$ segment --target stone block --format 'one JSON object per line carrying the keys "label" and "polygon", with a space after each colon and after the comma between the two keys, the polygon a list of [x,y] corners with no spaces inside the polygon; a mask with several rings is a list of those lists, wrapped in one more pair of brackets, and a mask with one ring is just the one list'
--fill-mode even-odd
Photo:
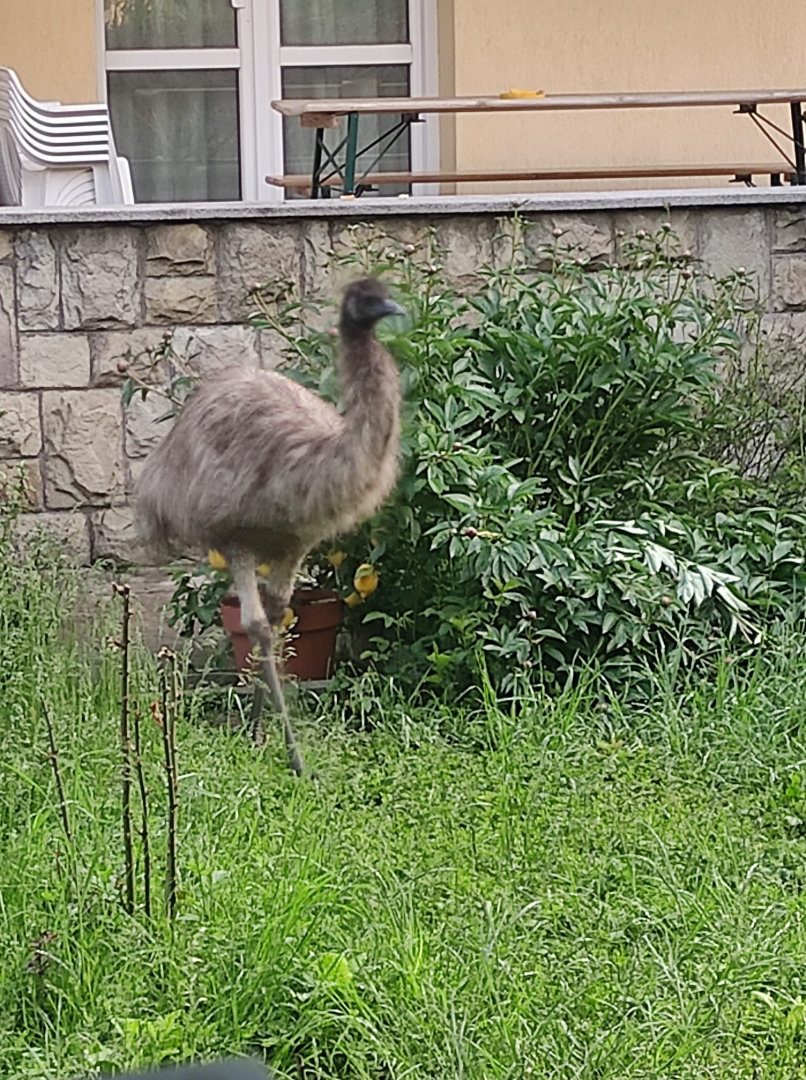
{"label": "stone block", "polygon": [[775,260],[772,293],[773,307],[775,311],[796,310],[802,310],[806,308],[806,255],[792,255],[781,257]]}
{"label": "stone block", "polygon": [[151,277],[201,275],[214,274],[215,265],[213,243],[208,230],[196,224],[169,224],[157,226],[148,230],[147,241],[146,274]]}
{"label": "stone block", "polygon": [[773,251],[786,253],[806,251],[806,213],[800,208],[791,208],[787,207],[773,210]]}
{"label": "stone block", "polygon": [[768,313],[763,315],[760,322],[761,354],[755,356],[755,341],[748,341],[745,353],[745,366],[751,369],[760,361],[766,378],[773,387],[787,387],[786,392],[791,393],[792,389],[803,385],[806,374],[803,363],[803,357],[806,350],[806,311],[791,311],[779,313]]}
{"label": "stone block", "polygon": [[114,389],[92,389],[88,390],[51,391],[43,393],[43,415],[46,456],[44,471],[46,506],[57,509],[86,504],[104,504],[124,494],[122,455],[123,434],[120,394]]}
{"label": "stone block", "polygon": [[684,251],[694,255],[697,250],[697,232],[695,215],[689,210],[668,210],[656,209],[620,211],[614,214],[614,223],[617,249],[622,247],[624,240],[635,239],[641,231],[654,236],[666,226],[670,226],[670,235],[664,250],[671,256],[681,255]]}
{"label": "stone block", "polygon": [[[157,363],[153,370],[153,353],[165,340],[166,331],[155,327],[144,327],[130,330],[99,332],[91,335],[92,371],[92,383],[97,386],[119,386],[132,371],[148,382],[154,377],[160,378],[164,376],[167,369],[164,363]],[[122,361],[129,365],[123,370],[119,367]]]}
{"label": "stone block", "polygon": [[[258,336],[261,360],[261,366],[266,370],[271,370],[288,361],[288,344],[284,338],[273,329],[261,329]],[[335,324],[335,316],[330,320]]]}
{"label": "stone block", "polygon": [[304,299],[311,300],[322,298],[331,298],[330,270],[332,259],[332,247],[328,223],[324,221],[309,221],[304,224],[302,235],[301,264],[301,293]]}
{"label": "stone block", "polygon": [[146,317],[148,322],[162,325],[179,323],[214,322],[216,317],[215,279],[211,277],[161,277],[147,280],[145,288],[146,302]]}
{"label": "stone block", "polygon": [[[401,254],[401,248],[410,249],[407,253],[423,264],[434,261],[427,238],[427,228],[423,223],[407,218],[388,218],[377,224],[370,222],[355,222],[344,224],[337,220],[332,222],[332,247],[333,257],[330,262],[328,278],[320,295],[322,299],[338,306],[342,289],[351,281],[371,274],[378,263],[394,263]],[[450,219],[442,225],[447,244],[451,242],[451,225],[458,219]]]}
{"label": "stone block", "polygon": [[11,234],[5,231],[0,230],[0,262],[10,258],[13,254],[13,247]]}
{"label": "stone block", "polygon": [[550,268],[553,259],[547,252],[556,250],[561,258],[582,259],[598,265],[612,263],[615,257],[613,224],[609,215],[604,213],[582,214],[553,213],[541,215],[528,219],[524,238],[529,262],[541,268]]}
{"label": "stone block", "polygon": [[451,218],[440,220],[436,227],[437,245],[444,249],[443,268],[445,278],[459,293],[467,293],[477,288],[481,281],[480,271],[493,263],[494,220],[488,217],[463,218]]}
{"label": "stone block", "polygon": [[42,449],[42,441],[39,406],[39,396],[34,393],[18,393],[6,392],[0,394],[0,458],[37,457]]}
{"label": "stone block", "polygon": [[18,322],[19,330],[59,330],[59,283],[56,250],[48,233],[43,230],[24,230],[17,234],[15,246],[17,261]]}
{"label": "stone block", "polygon": [[37,458],[27,459],[7,459],[0,461],[0,500],[6,503],[15,502],[18,498],[27,510],[39,510],[42,506],[42,488],[40,464]]}
{"label": "stone block", "polygon": [[706,270],[718,276],[723,276],[743,269],[752,275],[760,296],[767,299],[770,289],[769,252],[767,221],[765,211],[744,207],[740,209],[710,209],[704,212],[700,220],[700,236],[699,255]]}
{"label": "stone block", "polygon": [[173,336],[173,348],[177,354],[188,359],[189,366],[197,373],[203,376],[232,365],[259,366],[258,331],[241,323],[212,326],[178,327]]}
{"label": "stone block", "polygon": [[14,292],[14,278],[13,269],[9,266],[0,266],[0,387],[11,388],[18,385],[18,355]]}
{"label": "stone block", "polygon": [[222,226],[219,237],[217,262],[218,319],[223,322],[245,322],[255,306],[249,297],[249,290],[257,283],[268,283],[282,295],[297,296],[300,285],[301,253],[301,233],[298,226],[285,224],[264,225],[239,223]]}
{"label": "stone block", "polygon": [[141,565],[147,564],[147,554],[142,545],[139,538],[133,509],[127,506],[116,506],[90,512],[92,528],[92,559],[109,559]]}
{"label": "stone block", "polygon": [[20,385],[24,388],[46,388],[87,386],[90,380],[90,351],[87,336],[79,334],[34,334],[21,334],[19,345],[19,371]]}
{"label": "stone block", "polygon": [[98,618],[113,609],[112,622],[117,625],[120,615],[120,599],[113,594],[112,583],[121,580],[130,586],[130,605],[133,635],[141,636],[145,647],[155,654],[164,646],[174,649],[182,646],[182,640],[177,630],[168,625],[165,609],[172,597],[175,585],[167,570],[156,569],[152,567],[100,572],[101,568],[97,567],[87,576],[86,589],[80,597],[76,617],[77,629],[98,625]]}
{"label": "stone block", "polygon": [[150,568],[138,570],[125,576],[131,588],[131,606],[134,625],[137,631],[142,635],[144,643],[152,652],[156,652],[163,646],[176,649],[181,641],[177,630],[168,625],[165,609],[170,602],[176,586],[167,571]]}
{"label": "stone block", "polygon": [[151,393],[144,402],[139,396],[134,397],[125,410],[125,446],[126,454],[129,459],[143,458],[164,439],[170,428],[170,420],[158,422],[159,418],[164,415],[169,408],[169,404],[164,397],[156,393]]}
{"label": "stone block", "polygon": [[764,340],[778,347],[786,347],[790,345],[798,350],[799,356],[803,353],[806,343],[806,312],[791,311],[793,312],[767,313],[762,316],[760,322],[760,331]]}
{"label": "stone block", "polygon": [[85,329],[134,326],[140,316],[140,289],[138,281],[137,230],[118,226],[114,228],[92,228],[72,230],[65,236],[62,255],[62,299],[65,329]]}
{"label": "stone block", "polygon": [[63,512],[22,513],[15,521],[14,530],[15,540],[23,552],[29,551],[44,539],[56,544],[66,556],[82,565],[89,565],[91,557],[89,526],[86,517],[80,512]]}
{"label": "stone block", "polygon": [[510,215],[506,215],[495,220],[493,242],[492,246],[493,250],[492,264],[497,269],[504,269],[513,265],[522,265],[526,256],[525,239],[526,230],[523,223],[520,219]]}

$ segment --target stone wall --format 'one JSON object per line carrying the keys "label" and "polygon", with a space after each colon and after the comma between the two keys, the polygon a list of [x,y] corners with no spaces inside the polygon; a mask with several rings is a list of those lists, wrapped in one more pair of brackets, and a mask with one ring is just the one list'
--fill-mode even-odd
{"label": "stone wall", "polygon": [[248,326],[248,291],[255,281],[285,279],[305,298],[332,297],[340,284],[328,269],[328,252],[352,250],[364,241],[363,227],[355,228],[357,215],[404,239],[414,239],[429,222],[448,251],[446,274],[461,290],[475,283],[480,266],[506,256],[500,238],[515,206],[533,221],[529,245],[551,242],[555,231],[606,261],[617,258],[621,236],[670,221],[685,245],[716,273],[742,266],[756,275],[772,323],[793,321],[806,309],[806,210],[795,188],[741,193],[725,206],[679,193],[667,201],[656,192],[634,206],[623,195],[584,201],[553,199],[418,202],[393,200],[346,204],[293,206],[274,211],[256,208],[173,208],[171,213],[140,207],[123,216],[99,211],[32,216],[0,211],[0,483],[21,466],[28,481],[28,509],[21,521],[23,531],[44,523],[87,563],[104,556],[139,561],[128,497],[135,475],[149,449],[166,431],[153,420],[160,401],[122,407],[119,362],[129,348],[136,352],[158,344],[167,327],[177,328],[177,347],[192,347],[204,371],[231,361],[270,366],[277,361],[276,344]]}

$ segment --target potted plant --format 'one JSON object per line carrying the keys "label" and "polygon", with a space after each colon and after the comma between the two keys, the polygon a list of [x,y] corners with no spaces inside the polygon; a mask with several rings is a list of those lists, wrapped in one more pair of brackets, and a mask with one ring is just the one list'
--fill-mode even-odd
{"label": "potted plant", "polygon": [[[283,671],[301,681],[325,680],[334,673],[338,633],[344,621],[345,607],[356,607],[378,587],[378,574],[371,563],[362,563],[353,574],[352,589],[346,596],[342,595],[346,553],[334,550],[322,558],[309,560],[305,576],[295,590],[283,621]],[[209,566],[199,568],[197,573],[180,572],[172,599],[170,621],[186,636],[221,624],[229,637],[237,669],[244,673],[252,668],[251,643],[241,621],[239,599],[231,590],[231,581],[226,562],[220,552],[208,552]],[[266,565],[259,567],[259,575],[266,577],[270,568]]]}

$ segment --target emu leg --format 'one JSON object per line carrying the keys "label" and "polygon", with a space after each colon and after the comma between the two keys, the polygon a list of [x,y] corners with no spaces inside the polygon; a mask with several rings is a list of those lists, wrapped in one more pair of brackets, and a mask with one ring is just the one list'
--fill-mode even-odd
{"label": "emu leg", "polygon": [[[241,606],[241,619],[252,644],[260,647],[263,682],[256,685],[252,717],[252,737],[257,745],[263,745],[262,712],[265,696],[265,685],[269,690],[275,710],[280,717],[291,768],[299,776],[304,770],[304,763],[287,710],[274,656],[274,635],[271,624],[262,603],[258,589],[254,560],[236,556],[229,559],[235,587]],[[270,616],[274,623],[281,621],[284,605],[273,604]]]}
{"label": "emu leg", "polygon": [[[298,777],[304,772],[305,766],[288,713],[275,661],[274,650],[274,636],[270,624],[265,622],[265,633],[259,633],[255,635],[262,654],[262,665],[264,681],[269,690],[275,712],[280,715],[290,766]],[[263,745],[263,736],[261,716],[265,697],[265,686],[261,683],[257,683],[253,705],[253,738],[257,746]]]}

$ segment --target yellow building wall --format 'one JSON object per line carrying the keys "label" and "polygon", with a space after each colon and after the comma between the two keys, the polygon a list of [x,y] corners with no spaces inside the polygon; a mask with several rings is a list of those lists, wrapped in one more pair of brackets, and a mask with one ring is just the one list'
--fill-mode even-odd
{"label": "yellow building wall", "polygon": [[0,65],[14,68],[26,91],[36,99],[69,103],[89,103],[97,101],[95,0],[0,0]]}
{"label": "yellow building wall", "polygon": [[[436,0],[441,95],[495,95],[513,86],[562,93],[788,88],[806,85],[806,3],[799,0],[592,0]],[[735,115],[729,108],[504,115],[478,114],[440,119],[442,168],[476,169],[728,162],[762,162],[781,158],[748,117]],[[72,103],[97,101],[96,0],[0,0],[0,63],[16,69],[26,89],[34,98]],[[566,190],[571,188],[722,185],[728,180],[716,179],[478,185],[459,187],[463,191]],[[762,111],[788,130],[788,108],[766,108]]]}
{"label": "yellow building wall", "polygon": [[[806,85],[806,4],[799,0],[603,0],[441,0],[441,26],[452,26],[453,86],[457,95],[495,95],[511,87],[543,89],[547,94],[776,88],[796,88]],[[460,116],[456,122],[455,162],[459,169],[513,167],[763,162],[780,160],[780,156],[747,116],[733,115],[730,107],[618,112]],[[604,187],[705,186],[709,180],[675,180],[535,184],[539,190]],[[789,130],[789,107],[766,108],[764,113]],[[462,190],[512,190],[512,185],[474,186]],[[728,183],[727,177],[710,183]]]}

